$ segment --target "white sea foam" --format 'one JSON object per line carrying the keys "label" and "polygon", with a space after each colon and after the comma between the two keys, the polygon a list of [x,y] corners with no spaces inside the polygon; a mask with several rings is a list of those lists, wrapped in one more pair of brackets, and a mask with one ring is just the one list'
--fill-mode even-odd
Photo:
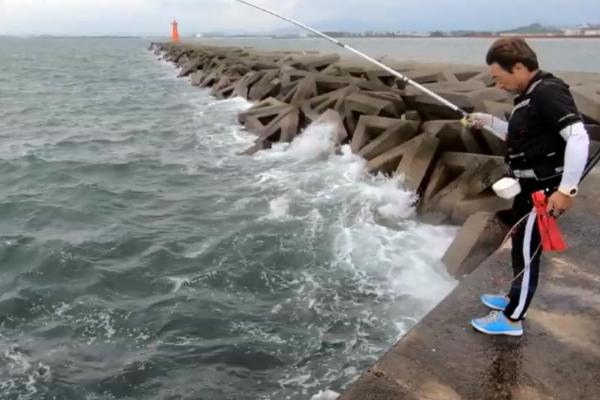
{"label": "white sea foam", "polygon": [[335,400],[341,395],[338,393],[330,390],[326,390],[324,391],[319,391],[318,393],[311,397],[311,400]]}
{"label": "white sea foam", "polygon": [[173,286],[172,293],[178,292],[184,284],[187,284],[191,282],[191,278],[183,277],[168,277],[169,281],[173,282]]}
{"label": "white sea foam", "polygon": [[[326,125],[309,126],[292,144],[276,144],[273,149],[258,153],[255,157],[256,161],[269,164],[269,168],[256,177],[256,185],[269,187],[277,194],[269,201],[268,218],[285,220],[291,215],[311,222],[309,229],[313,236],[320,225],[326,224],[330,234],[335,237],[333,244],[334,263],[341,264],[379,277],[387,282],[387,289],[398,294],[408,294],[435,304],[454,286],[455,281],[447,276],[438,261],[451,241],[457,228],[445,226],[433,226],[418,222],[415,218],[415,195],[403,187],[401,177],[370,176],[365,169],[365,160],[351,153],[348,146],[342,147],[341,152],[336,153],[331,143],[332,128]],[[336,211],[328,222],[323,222],[322,210],[334,207]]]}
{"label": "white sea foam", "polygon": [[270,201],[269,206],[270,212],[267,218],[272,219],[280,219],[278,220],[286,219],[289,215],[290,201],[286,196],[281,196]]}
{"label": "white sea foam", "polygon": [[31,360],[26,353],[15,347],[9,345],[0,355],[0,361],[4,367],[0,371],[0,396],[11,393],[15,389],[19,388],[20,392],[19,399],[33,399],[38,397],[38,382],[48,381],[51,377],[51,371],[50,367],[41,362]]}
{"label": "white sea foam", "polygon": [[[284,315],[288,313],[314,313],[322,320],[341,321],[350,333],[339,339],[329,333],[326,324],[307,327],[314,332],[316,342],[325,341],[342,345],[341,353],[346,361],[375,359],[393,340],[405,334],[409,328],[452,289],[456,283],[445,271],[439,260],[457,231],[455,227],[427,225],[418,221],[415,214],[415,195],[404,188],[402,177],[373,176],[366,171],[366,161],[352,153],[348,145],[337,148],[333,144],[331,126],[313,124],[291,143],[276,143],[272,149],[260,152],[253,156],[256,173],[250,183],[264,194],[266,220],[282,224],[292,221],[303,223],[300,246],[320,248],[324,243],[330,243],[330,278],[325,278],[310,268],[301,272],[301,281],[289,285],[297,287],[295,297],[272,308],[272,315]],[[339,378],[340,374],[333,366],[323,373],[320,366],[310,364],[299,369],[287,371],[279,381],[283,388],[298,390],[309,398],[312,389]],[[325,281],[349,274],[353,277],[352,295],[379,299],[382,304],[375,309],[366,308],[359,298],[352,300],[341,297],[337,283]],[[389,330],[390,342],[377,344],[369,338],[373,328]],[[349,382],[358,375],[356,369],[344,371],[343,375]],[[320,392],[314,399],[335,398],[336,392]]]}

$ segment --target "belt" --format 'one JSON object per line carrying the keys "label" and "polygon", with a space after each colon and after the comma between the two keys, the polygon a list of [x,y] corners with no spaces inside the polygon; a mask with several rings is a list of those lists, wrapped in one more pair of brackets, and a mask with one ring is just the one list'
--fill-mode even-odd
{"label": "belt", "polygon": [[533,169],[530,169],[526,170],[512,170],[513,175],[517,178],[532,178],[537,179],[537,177]]}
{"label": "belt", "polygon": [[519,170],[512,170],[512,173],[516,178],[529,179],[544,180],[557,177],[558,176],[564,171],[564,167],[560,166],[562,167],[559,167],[555,168],[556,175],[548,177],[546,177],[542,179],[538,178],[534,170],[533,169]]}

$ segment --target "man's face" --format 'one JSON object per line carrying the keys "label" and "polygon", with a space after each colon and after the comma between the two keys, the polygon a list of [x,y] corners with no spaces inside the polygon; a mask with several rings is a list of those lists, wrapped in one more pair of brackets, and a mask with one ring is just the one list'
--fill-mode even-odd
{"label": "man's face", "polygon": [[516,94],[524,90],[528,82],[529,75],[525,73],[529,71],[527,69],[522,63],[517,63],[513,68],[513,72],[508,72],[497,63],[494,63],[489,66],[489,71],[494,81],[497,88]]}

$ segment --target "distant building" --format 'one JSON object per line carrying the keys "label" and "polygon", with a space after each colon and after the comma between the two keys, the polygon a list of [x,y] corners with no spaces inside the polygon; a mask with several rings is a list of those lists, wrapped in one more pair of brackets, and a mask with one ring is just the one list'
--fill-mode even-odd
{"label": "distant building", "polygon": [[600,25],[584,24],[573,28],[569,28],[564,30],[563,32],[565,36],[600,36]]}
{"label": "distant building", "polygon": [[512,32],[504,32],[499,34],[502,37],[511,37],[515,36],[524,37],[549,37],[560,36],[560,34],[556,33],[538,33],[518,32],[520,33]]}

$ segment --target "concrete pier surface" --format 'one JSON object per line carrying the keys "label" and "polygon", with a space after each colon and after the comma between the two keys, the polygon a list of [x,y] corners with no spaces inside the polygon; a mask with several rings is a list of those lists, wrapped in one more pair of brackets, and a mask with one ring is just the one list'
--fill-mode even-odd
{"label": "concrete pier surface", "polygon": [[510,278],[510,249],[502,248],[486,260],[457,286],[455,290],[398,342],[337,400],[447,399],[548,400],[556,399],[573,400],[600,400],[600,200],[600,169],[596,168],[582,185],[582,191],[573,209],[562,217],[559,224],[569,248],[566,252],[543,255],[538,290],[524,322],[525,335],[519,338],[486,336],[477,332],[468,324],[471,318],[485,315],[489,310],[478,300],[481,293],[497,293],[507,289]]}

